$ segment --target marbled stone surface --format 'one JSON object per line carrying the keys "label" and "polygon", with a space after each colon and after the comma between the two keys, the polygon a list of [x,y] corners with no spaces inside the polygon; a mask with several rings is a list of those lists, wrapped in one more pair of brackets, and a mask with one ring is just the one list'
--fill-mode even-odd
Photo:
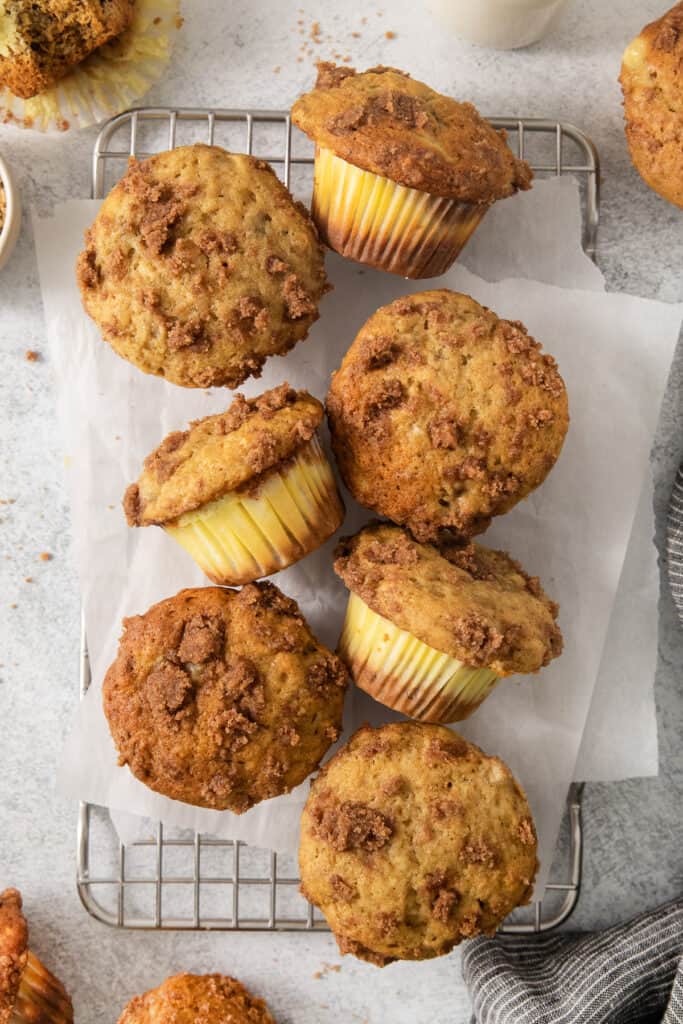
{"label": "marbled stone surface", "polygon": [[[36,951],[56,966],[74,995],[78,1020],[91,1024],[114,1021],[126,999],[178,969],[233,972],[269,998],[279,1021],[301,1024],[332,1022],[462,1022],[469,1014],[457,953],[432,964],[395,965],[383,971],[337,956],[332,940],[325,935],[137,934],[110,930],[90,919],[81,908],[74,885],[76,809],[53,794],[53,773],[77,700],[79,609],[50,368],[44,337],[30,218],[26,215],[17,251],[0,277],[0,339],[3,371],[0,375],[0,536],[1,540],[0,629],[0,883],[23,888]],[[147,98],[153,104],[286,107],[312,79],[312,56],[299,50],[314,21],[319,21],[323,41],[314,54],[348,54],[358,66],[386,63],[402,67],[446,92],[474,100],[484,113],[558,117],[576,123],[595,139],[602,157],[603,195],[599,258],[610,288],[671,300],[683,298],[683,215],[647,190],[629,163],[622,130],[618,69],[622,48],[644,23],[660,13],[666,0],[617,0],[609,4],[575,0],[549,38],[525,51],[498,54],[462,44],[437,27],[421,3],[404,0],[385,7],[349,0],[330,5],[299,0],[303,7],[273,0],[184,0],[186,24],[178,35],[172,67]],[[584,802],[586,849],[583,893],[572,923],[581,928],[609,925],[681,892],[683,869],[682,635],[668,592],[662,587],[659,661],[655,683],[660,727],[661,769],[659,778],[587,787]],[[90,154],[96,130],[51,137],[0,127],[0,150],[15,170],[25,204],[43,211],[64,198],[89,196]],[[683,358],[675,363],[654,452],[660,551],[665,510],[675,469],[683,453]],[[316,978],[324,962],[342,967]],[[28,348],[43,354],[37,363],[25,359]]]}

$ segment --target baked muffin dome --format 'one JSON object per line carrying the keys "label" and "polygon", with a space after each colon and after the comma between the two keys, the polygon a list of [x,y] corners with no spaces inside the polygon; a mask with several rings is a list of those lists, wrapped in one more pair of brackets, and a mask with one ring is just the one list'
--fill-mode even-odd
{"label": "baked muffin dome", "polygon": [[0,1024],[35,1024],[73,1024],[73,1010],[71,1000],[62,984],[29,949],[29,928],[23,912],[21,895],[17,889],[9,888],[0,892]]}
{"label": "baked muffin dome", "polygon": [[327,398],[327,411],[335,456],[345,484],[359,503],[410,529],[419,540],[435,540],[445,529],[466,537],[485,531],[492,517],[507,511],[542,482],[560,454],[569,421],[566,389],[555,362],[518,322],[504,321],[469,297],[443,289],[405,296],[378,310],[363,326],[333,378]]}
{"label": "baked muffin dome", "polygon": [[102,684],[104,709],[122,764],[151,789],[188,804],[243,813],[258,801],[290,791],[308,776],[340,733],[347,675],[339,659],[314,639],[296,604],[269,582],[248,585],[239,591],[211,587],[186,590],[151,607],[145,614],[126,619],[117,656]]}
{"label": "baked muffin dome", "polygon": [[530,187],[532,175],[529,165],[515,156],[506,144],[504,133],[495,130],[477,111],[471,103],[462,103],[441,94],[397,69],[380,66],[361,73],[350,67],[321,62],[315,88],[297,100],[292,109],[292,122],[318,143],[350,163],[409,187],[432,194],[478,204],[488,204]]}
{"label": "baked muffin dome", "polygon": [[84,306],[114,350],[142,370],[186,387],[237,386],[250,376],[258,376],[267,356],[286,353],[305,336],[318,316],[318,303],[326,287],[322,248],[307,211],[292,198],[268,164],[245,155],[229,153],[220,148],[197,144],[161,153],[141,163],[132,160],[126,174],[108,195],[86,237],[86,247],[78,259],[77,274]]}
{"label": "baked muffin dome", "polygon": [[624,54],[620,77],[623,92],[627,142],[634,165],[646,183],[669,202],[683,208],[683,2],[680,2],[660,18],[645,26],[642,31],[629,45]]}
{"label": "baked muffin dome", "polygon": [[515,907],[529,900],[537,864],[535,830],[525,795],[502,760],[487,755],[444,726],[402,722],[375,728],[363,727],[323,768],[311,788],[302,819],[299,861],[303,894],[322,910],[342,950],[381,966],[398,959],[419,960],[443,955],[462,940],[483,932],[490,935]]}
{"label": "baked muffin dome", "polygon": [[179,974],[164,981],[160,986],[132,999],[124,1009],[118,1024],[172,1024],[226,1024],[276,1024],[263,1000],[255,997],[236,979],[219,974],[203,975]]}
{"label": "baked muffin dome", "polygon": [[[490,692],[497,679],[516,673],[535,673],[562,652],[562,636],[556,620],[560,608],[545,595],[537,578],[529,576],[508,554],[475,544],[435,546],[416,542],[404,528],[377,522],[339,543],[333,568],[353,594],[338,651],[358,685],[382,702],[410,716],[429,721],[446,722],[467,718]],[[448,676],[444,659],[456,674]],[[471,670],[486,670],[479,677]]]}

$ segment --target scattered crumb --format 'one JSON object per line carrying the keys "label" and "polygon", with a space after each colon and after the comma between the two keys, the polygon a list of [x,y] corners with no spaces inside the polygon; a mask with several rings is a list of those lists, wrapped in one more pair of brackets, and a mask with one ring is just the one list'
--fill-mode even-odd
{"label": "scattered crumb", "polygon": [[350,63],[351,59],[351,57],[347,55],[342,58],[342,62],[345,63]]}
{"label": "scattered crumb", "polygon": [[0,499],[0,505],[11,505],[15,503],[16,499],[12,498],[10,499]]}
{"label": "scattered crumb", "polygon": [[12,603],[8,606],[12,609],[16,609],[18,607],[17,603]]}
{"label": "scattered crumb", "polygon": [[181,16],[177,16],[175,19],[175,26],[178,30],[183,26],[184,22],[184,18]]}
{"label": "scattered crumb", "polygon": [[108,504],[107,507],[109,510],[113,510],[115,507],[116,506],[112,504]]}
{"label": "scattered crumb", "polygon": [[33,578],[30,576],[28,576],[24,578],[24,582],[28,584],[30,584],[34,582]]}
{"label": "scattered crumb", "polygon": [[51,561],[53,557],[52,554],[46,551],[40,553],[39,557],[41,561],[46,562]]}
{"label": "scattered crumb", "polygon": [[313,974],[313,978],[317,980],[321,979],[330,973],[339,973],[341,970],[341,965],[337,964],[332,964],[325,962],[323,962],[322,968]]}
{"label": "scattered crumb", "polygon": [[303,57],[299,56],[296,58],[296,62],[298,63],[302,63],[303,61]]}
{"label": "scattered crumb", "polygon": [[273,73],[275,74],[279,74],[281,70],[281,66],[278,65],[273,68]]}
{"label": "scattered crumb", "polygon": [[40,353],[32,349],[28,349],[25,353],[25,357],[27,361],[32,362],[38,362],[41,358]]}
{"label": "scattered crumb", "polygon": [[355,31],[351,33],[351,34],[353,38],[360,38],[362,33]]}
{"label": "scattered crumb", "polygon": [[114,439],[117,441],[119,441],[121,440],[121,436],[116,434]]}
{"label": "scattered crumb", "polygon": [[312,25],[310,31],[310,37],[313,42],[318,45],[321,43],[321,28],[319,22],[315,21]]}
{"label": "scattered crumb", "polygon": [[158,16],[153,19],[153,24],[155,25],[159,25],[161,22],[162,21],[161,17]]}
{"label": "scattered crumb", "polygon": [[390,30],[385,32],[385,38],[388,40],[392,40],[396,38],[396,33]]}

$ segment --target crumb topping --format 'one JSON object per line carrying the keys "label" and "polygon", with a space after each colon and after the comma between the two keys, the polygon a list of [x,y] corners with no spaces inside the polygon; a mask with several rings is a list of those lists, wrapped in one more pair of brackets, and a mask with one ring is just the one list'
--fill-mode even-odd
{"label": "crumb topping", "polygon": [[160,986],[132,999],[123,1010],[118,1024],[156,1024],[161,1021],[198,1024],[216,1024],[223,1021],[238,1024],[276,1024],[263,1000],[255,997],[237,979],[219,974],[203,975],[180,974],[166,979]]}
{"label": "crumb topping", "polygon": [[12,887],[0,892],[0,1023],[9,1022],[22,975],[27,963],[28,953],[28,927],[22,911],[22,900],[19,891]]}

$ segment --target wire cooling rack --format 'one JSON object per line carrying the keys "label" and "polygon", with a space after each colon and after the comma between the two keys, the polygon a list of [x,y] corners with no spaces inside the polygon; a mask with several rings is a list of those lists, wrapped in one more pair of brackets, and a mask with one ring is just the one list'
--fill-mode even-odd
{"label": "wire cooling rack", "polygon": [[[82,802],[79,811],[77,845],[77,887],[85,909],[95,918],[113,927],[138,929],[326,931],[325,919],[300,895],[295,858],[250,847],[243,843],[151,824],[137,841],[121,844],[107,810]],[[144,158],[162,150],[196,142],[209,142],[237,152],[248,152],[269,162],[291,190],[311,189],[312,144],[292,128],[288,112],[232,109],[143,108],[121,114],[104,124],[93,152],[93,198],[103,198],[124,172],[129,156]],[[491,118],[492,125],[506,130],[511,148],[530,162],[537,177],[571,174],[579,180],[583,213],[583,242],[586,253],[595,259],[599,212],[599,158],[593,142],[572,124],[539,119]],[[567,809],[549,882],[543,899],[514,912],[500,930],[510,933],[547,932],[567,920],[579,898],[582,860],[581,783],[570,786]],[[81,693],[85,693],[91,681],[86,637],[82,632]]]}

